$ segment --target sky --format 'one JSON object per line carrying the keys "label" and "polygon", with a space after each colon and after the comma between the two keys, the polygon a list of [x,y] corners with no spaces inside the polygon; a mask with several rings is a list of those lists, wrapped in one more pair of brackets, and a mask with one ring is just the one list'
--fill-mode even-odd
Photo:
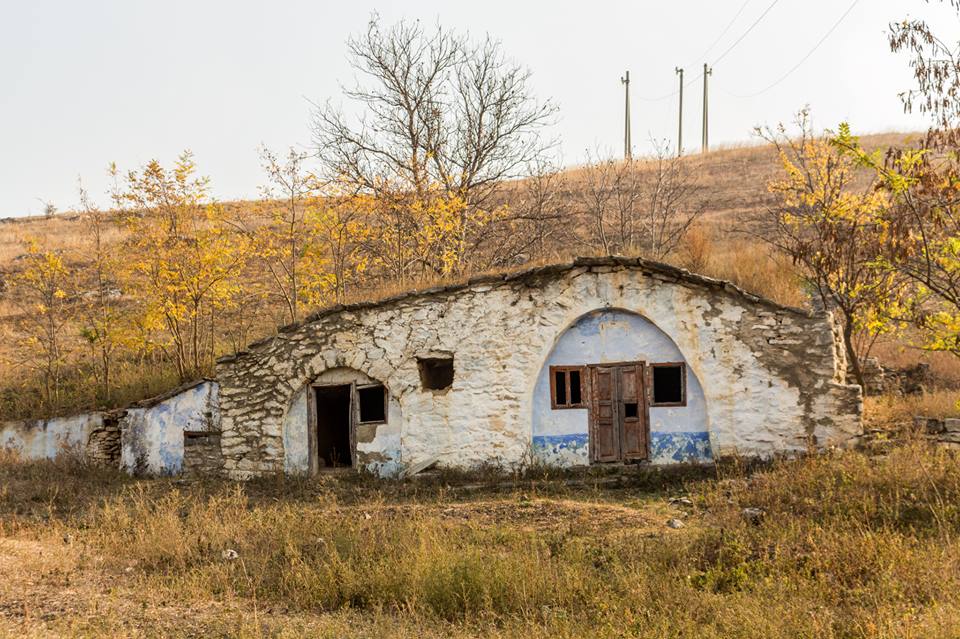
{"label": "sky", "polygon": [[887,24],[908,17],[923,17],[956,41],[959,19],[943,2],[916,0],[859,0],[825,42],[789,76],[767,89],[805,57],[851,5],[851,0],[739,0],[611,1],[425,0],[390,2],[139,0],[32,1],[0,0],[0,217],[40,214],[46,201],[65,211],[76,206],[78,178],[98,203],[108,205],[108,164],[132,170],[154,158],[168,165],[186,148],[193,151],[201,173],[211,178],[214,197],[226,200],[256,197],[264,180],[257,147],[310,149],[310,103],[342,103],[341,86],[354,80],[344,47],[347,36],[362,32],[374,11],[386,25],[405,17],[456,29],[478,39],[488,34],[502,41],[506,54],[532,71],[531,88],[540,99],[552,99],[560,108],[552,131],[565,164],[581,163],[591,151],[623,152],[623,72],[630,70],[634,154],[649,153],[652,140],[676,140],[677,96],[651,100],[676,91],[675,67],[684,66],[689,83],[684,96],[684,149],[699,151],[703,82],[695,80],[705,62],[714,63],[709,89],[711,146],[755,142],[753,127],[791,121],[797,110],[809,104],[816,127],[831,127],[848,120],[858,133],[923,130],[927,124],[921,114],[905,114],[897,94],[913,85],[906,56],[890,54],[886,39]]}

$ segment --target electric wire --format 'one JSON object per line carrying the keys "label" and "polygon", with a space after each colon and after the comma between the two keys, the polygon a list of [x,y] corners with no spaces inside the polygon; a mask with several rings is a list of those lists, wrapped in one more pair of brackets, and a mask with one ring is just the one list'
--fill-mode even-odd
{"label": "electric wire", "polygon": [[[711,67],[728,55],[763,19],[773,8],[780,0],[774,0],[747,29],[739,38],[735,41],[717,58],[709,65]],[[668,94],[652,98],[641,96],[637,96],[634,98],[646,102],[655,102],[664,100],[679,94],[679,88]],[[683,85],[685,89],[703,78],[703,70],[695,77]],[[747,3],[745,1],[737,15],[743,10]],[[724,33],[728,30],[732,22],[724,29]],[[708,51],[713,48],[712,44]]]}
{"label": "electric wire", "polygon": [[764,11],[737,40],[732,43],[722,54],[711,63],[711,67],[718,63],[732,51],[763,19],[774,7],[780,0],[774,0]]}
{"label": "electric wire", "polygon": [[691,66],[697,62],[705,59],[707,55],[711,52],[727,33],[742,13],[747,6],[752,0],[745,0],[731,20],[727,24],[720,34],[707,49],[686,66]]}
{"label": "electric wire", "polygon": [[777,86],[791,75],[818,50],[829,37],[840,25],[852,11],[859,2],[859,0],[854,0],[847,9],[810,50],[792,67],[771,84],[764,88],[756,92],[747,94],[739,94],[723,91],[733,97],[746,99],[756,97],[763,94]]}

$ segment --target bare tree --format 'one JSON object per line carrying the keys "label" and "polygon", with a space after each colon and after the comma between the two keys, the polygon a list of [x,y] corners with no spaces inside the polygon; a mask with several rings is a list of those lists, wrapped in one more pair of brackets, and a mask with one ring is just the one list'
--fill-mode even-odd
{"label": "bare tree", "polygon": [[666,143],[655,144],[655,155],[644,163],[643,198],[639,216],[639,246],[642,252],[657,259],[663,259],[677,249],[691,228],[704,212],[703,205],[697,201],[696,196],[700,189],[688,160],[671,154]]}
{"label": "bare tree", "polygon": [[[507,59],[499,42],[488,38],[477,44],[439,26],[427,31],[419,23],[402,21],[383,30],[376,15],[362,35],[347,40],[351,63],[361,78],[352,88],[344,88],[344,95],[360,107],[362,114],[355,123],[330,104],[315,110],[313,120],[314,140],[327,177],[347,184],[355,190],[385,198],[396,242],[403,244],[423,221],[402,212],[411,208],[407,199],[428,203],[437,191],[465,202],[458,219],[461,252],[476,248],[481,217],[475,213],[487,205],[502,181],[519,176],[545,149],[540,133],[557,110],[552,103],[535,100],[528,86],[531,72]],[[407,270],[406,250],[397,250],[397,279],[403,279]],[[421,267],[440,271],[432,263]]]}
{"label": "bare tree", "polygon": [[580,216],[584,218],[587,230],[586,242],[589,246],[606,254],[621,252],[632,248],[633,232],[635,227],[636,205],[641,195],[640,184],[632,163],[618,161],[611,157],[601,158],[599,153],[589,153],[587,163],[573,178],[572,190],[574,203]]}
{"label": "bare tree", "polygon": [[523,263],[531,260],[553,258],[567,251],[576,238],[577,226],[566,194],[567,182],[565,174],[548,158],[542,157],[535,160],[527,171],[528,177],[507,186],[502,190],[503,201],[509,211],[508,215],[491,228],[486,239],[490,250],[485,252],[488,267]]}
{"label": "bare tree", "polygon": [[79,189],[80,203],[84,218],[84,226],[90,263],[87,269],[92,287],[88,294],[83,295],[79,309],[84,325],[81,330],[81,335],[90,348],[93,361],[94,376],[100,387],[103,401],[110,402],[113,382],[114,361],[123,339],[122,331],[123,317],[119,304],[120,292],[117,286],[118,263],[106,238],[113,222],[112,217],[92,203],[86,190],[80,184]]}
{"label": "bare tree", "polygon": [[581,171],[575,197],[580,213],[587,218],[588,244],[605,253],[641,253],[659,260],[676,250],[691,227],[703,213],[703,208],[694,201],[699,187],[685,160],[670,156],[665,145],[660,145],[654,157],[645,160],[619,161],[611,158],[595,159],[597,155],[589,156],[588,164]]}
{"label": "bare tree", "polygon": [[258,256],[269,272],[276,293],[287,309],[288,320],[292,323],[299,320],[303,284],[302,279],[301,264],[308,238],[306,212],[309,201],[316,196],[318,186],[316,178],[303,167],[309,155],[290,148],[285,159],[281,160],[275,153],[265,147],[260,149],[260,156],[263,168],[267,175],[268,183],[260,188],[263,198],[260,208],[262,218],[251,225],[242,223],[244,230],[254,238]]}

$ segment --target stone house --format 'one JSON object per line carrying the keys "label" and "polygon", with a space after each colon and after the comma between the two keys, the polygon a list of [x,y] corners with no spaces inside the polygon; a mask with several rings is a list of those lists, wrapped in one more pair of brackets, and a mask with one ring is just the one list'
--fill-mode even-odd
{"label": "stone house", "polygon": [[509,466],[536,460],[552,464],[708,462],[721,455],[767,456],[841,444],[862,432],[860,387],[844,383],[845,356],[832,315],[786,308],[722,282],[643,259],[589,258],[505,275],[477,277],[465,284],[415,292],[380,301],[326,309],[218,363],[220,442],[224,473],[237,479],[279,471],[305,475],[330,467],[349,466],[389,475],[423,462],[459,466],[493,463]]}
{"label": "stone house", "polygon": [[353,467],[389,476],[428,463],[464,467],[491,462],[508,467],[533,462],[566,466],[587,464],[709,462],[723,455],[761,456],[843,445],[862,433],[860,387],[844,383],[846,363],[838,328],[828,312],[811,313],[774,304],[723,282],[643,259],[591,258],[509,274],[477,277],[464,284],[409,293],[380,301],[329,308],[217,362],[216,376],[127,409],[122,415],[73,420],[87,430],[73,434],[67,423],[46,426],[29,440],[30,425],[0,428],[0,440],[29,442],[38,451],[56,450],[59,441],[77,441],[102,458],[110,450],[123,469],[142,474],[220,473],[240,479],[268,473],[309,474],[336,467]]}

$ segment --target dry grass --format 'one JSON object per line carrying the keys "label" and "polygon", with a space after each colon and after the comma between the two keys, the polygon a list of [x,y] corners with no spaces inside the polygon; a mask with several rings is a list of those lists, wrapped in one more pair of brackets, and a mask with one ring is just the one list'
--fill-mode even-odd
{"label": "dry grass", "polygon": [[[876,459],[854,451],[773,464],[751,474],[736,466],[721,467],[712,478],[697,474],[651,489],[648,473],[615,489],[518,479],[512,489],[461,492],[441,482],[400,484],[369,479],[301,481],[270,479],[243,485],[220,482],[137,481],[70,462],[25,464],[6,458],[0,466],[0,631],[18,635],[133,636],[603,637],[940,637],[960,634],[960,463],[952,453],[914,441]],[[739,511],[746,506],[765,510],[759,526],[745,521]],[[679,492],[693,500],[689,508],[667,502]],[[687,522],[679,531],[663,525],[672,516]]]}
{"label": "dry grass", "polygon": [[902,432],[910,432],[913,427],[913,416],[923,416],[939,418],[950,417],[960,417],[960,391],[952,389],[945,389],[921,394],[898,397],[892,396],[865,397],[865,427],[870,428],[877,428]]}
{"label": "dry grass", "polygon": [[[744,232],[750,220],[763,213],[770,202],[767,182],[779,169],[772,147],[765,145],[718,149],[705,155],[690,155],[686,160],[694,169],[702,189],[697,196],[707,212],[698,227],[678,253],[667,260],[717,278],[730,280],[747,290],[790,306],[805,306],[806,297],[791,265],[775,258],[771,250]],[[23,239],[30,237],[42,238],[48,248],[65,250],[76,265],[84,263],[83,217],[71,212],[49,218],[37,217],[1,221],[0,226],[0,406],[0,418],[30,417],[118,406],[165,390],[176,384],[171,366],[160,361],[144,366],[134,361],[118,362],[117,385],[111,398],[97,397],[90,371],[79,363],[86,349],[77,330],[66,335],[72,352],[68,363],[63,398],[55,408],[42,404],[38,377],[18,364],[23,359],[12,330],[14,315],[21,312],[3,292],[4,273],[19,269],[18,257],[24,253]],[[348,291],[347,302],[376,300],[414,288],[453,283],[450,279],[435,278],[406,285],[373,282],[361,290]],[[247,311],[251,340],[273,332],[283,310],[259,304]],[[960,362],[932,356],[935,372],[950,384],[960,384]],[[877,351],[886,362],[889,355],[899,365],[916,362],[920,355],[917,351],[905,351],[892,344]],[[871,148],[903,143],[910,135],[889,133],[864,137],[865,146]],[[590,252],[565,246],[551,250],[551,262]],[[123,230],[111,226],[106,241],[117,245],[123,238]],[[566,173],[568,187],[575,190],[581,169],[572,168]],[[224,205],[233,209],[255,206],[255,202],[229,202]],[[652,171],[642,159],[636,162],[639,172]],[[229,352],[230,345],[223,343],[220,352]],[[535,259],[525,266],[537,265]]]}

